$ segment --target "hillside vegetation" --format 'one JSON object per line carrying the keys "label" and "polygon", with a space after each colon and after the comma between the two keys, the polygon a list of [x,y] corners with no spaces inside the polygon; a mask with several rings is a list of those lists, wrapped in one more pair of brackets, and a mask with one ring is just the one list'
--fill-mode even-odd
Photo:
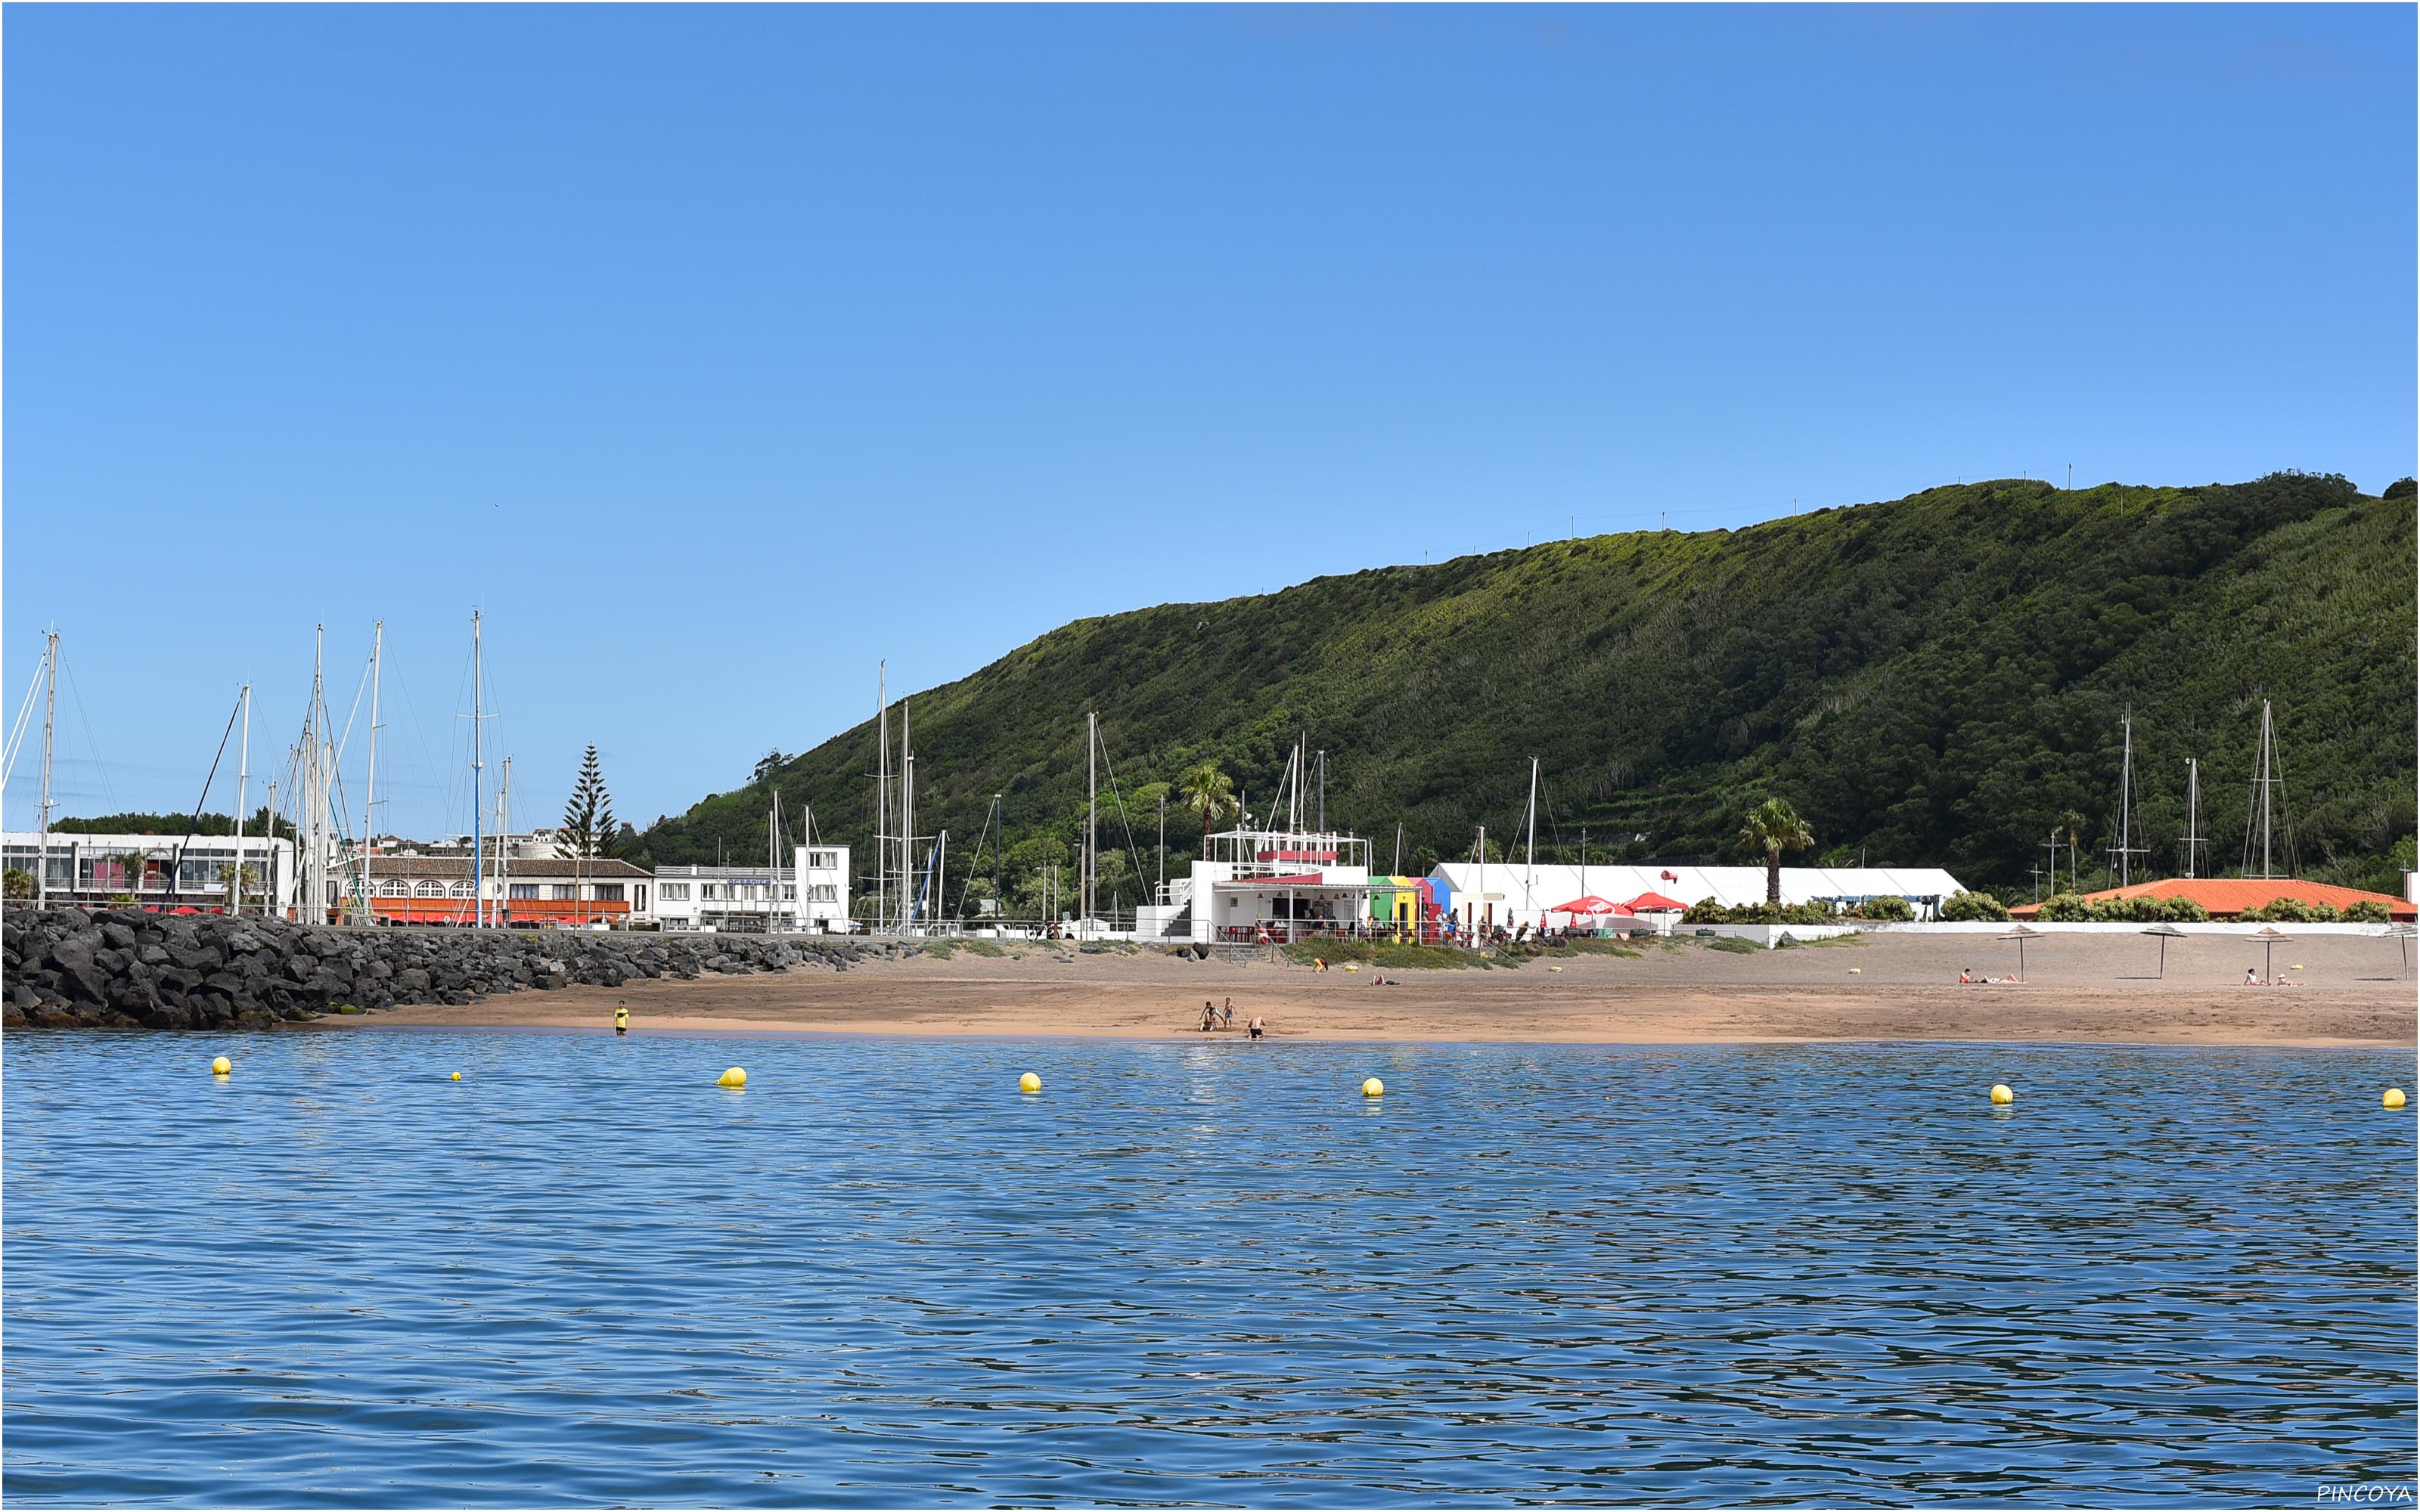
{"label": "hillside vegetation", "polygon": [[[2241,859],[2261,698],[2275,700],[2293,841],[2304,874],[2388,888],[2412,849],[2415,671],[2414,522],[2412,498],[2369,499],[2341,478],[2287,473],[2236,486],[2057,489],[2037,482],[1983,482],[1726,532],[1627,533],[1315,580],[1266,596],[1153,608],[1066,625],[960,681],[914,696],[920,829],[949,827],[954,864],[969,855],[994,793],[1005,794],[1011,893],[1024,866],[1065,854],[1083,798],[1083,714],[1098,711],[1149,872],[1161,785],[1198,761],[1218,761],[1258,807],[1298,735],[1328,752],[1328,816],[1378,840],[1379,865],[1390,864],[1400,822],[1407,869],[1468,854],[1481,823],[1494,845],[1514,838],[1535,754],[1544,769],[1539,854],[1575,858],[1585,825],[1590,858],[1742,859],[1732,843],[1743,811],[1770,794],[1788,798],[1812,825],[1818,860],[1946,864],[1970,884],[2027,897],[2050,830],[2070,810],[2082,816],[2088,887],[2115,834],[2122,713],[2135,717],[2137,876],[2178,869],[2188,756],[2201,758],[2205,872]],[[768,788],[813,804],[824,833],[866,848],[872,826],[875,728],[870,721],[646,831],[640,858],[680,863],[761,849]],[[1200,824],[1170,799],[1170,867],[1194,850]],[[1135,881],[1119,859],[1105,862],[1104,895]]]}

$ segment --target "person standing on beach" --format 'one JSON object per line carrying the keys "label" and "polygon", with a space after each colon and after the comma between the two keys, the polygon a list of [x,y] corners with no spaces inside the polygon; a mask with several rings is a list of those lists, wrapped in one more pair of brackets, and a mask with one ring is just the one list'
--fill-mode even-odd
{"label": "person standing on beach", "polygon": [[1232,1029],[1233,1017],[1233,1002],[1231,996],[1224,999],[1222,1010],[1222,1027]]}
{"label": "person standing on beach", "polygon": [[628,1011],[626,1005],[617,1005],[614,1015],[614,1030],[617,1036],[627,1036],[628,1029]]}
{"label": "person standing on beach", "polygon": [[1248,1031],[1249,1040],[1257,1041],[1264,1037],[1265,1030],[1265,1020],[1259,1016],[1255,1016],[1250,1020]]}

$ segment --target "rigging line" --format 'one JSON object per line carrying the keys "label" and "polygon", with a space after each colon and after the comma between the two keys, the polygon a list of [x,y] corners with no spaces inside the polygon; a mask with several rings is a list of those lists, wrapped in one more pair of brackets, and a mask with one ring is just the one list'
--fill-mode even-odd
{"label": "rigging line", "polygon": [[[239,693],[204,784],[189,821],[188,830],[178,844],[171,863],[167,895],[173,900],[178,894],[181,878],[181,866],[184,856],[198,827],[198,821],[223,759],[227,743],[235,729],[236,721],[243,707],[243,695]],[[238,854],[235,864],[240,866],[241,858]]]}
{"label": "rigging line", "polygon": [[437,780],[440,771],[426,741],[425,729],[417,716],[416,709],[409,692],[408,681],[398,667],[396,675],[396,681],[405,699],[408,715],[411,721],[416,740],[422,750],[430,782],[429,787],[436,790],[440,785]]}
{"label": "rigging line", "polygon": [[7,742],[5,763],[0,763],[0,782],[4,782],[11,775],[18,756],[23,749],[24,738],[30,728],[30,718],[43,686],[44,668],[38,664],[33,679]]}
{"label": "rigging line", "polygon": [[336,759],[340,764],[368,687],[373,659],[365,660],[343,734],[334,743]]}
{"label": "rigging line", "polygon": [[71,697],[93,755],[90,761],[101,779],[104,795],[112,811],[120,811],[120,806],[107,775],[106,764],[101,759],[100,753],[102,748],[91,730],[87,711],[81,698],[80,689],[65,655],[61,654],[57,659],[59,667],[66,672]]}
{"label": "rigging line", "polygon": [[[1104,764],[1111,781],[1113,799],[1118,804],[1122,825],[1125,829],[1130,856],[1139,886],[1140,878],[1146,874],[1140,863],[1140,855],[1132,835],[1130,820],[1120,791],[1113,762],[1108,751],[1106,740],[1100,740],[1099,744]],[[1097,739],[1097,724],[1094,733]]]}

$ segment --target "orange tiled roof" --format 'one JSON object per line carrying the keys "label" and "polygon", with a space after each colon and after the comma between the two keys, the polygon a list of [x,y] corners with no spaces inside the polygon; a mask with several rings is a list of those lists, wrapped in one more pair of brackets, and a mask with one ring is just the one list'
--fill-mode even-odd
{"label": "orange tiled roof", "polygon": [[[2296,879],[2219,878],[2171,878],[2084,894],[2086,903],[2116,899],[2188,897],[2215,918],[2232,917],[2264,905],[2280,897],[2289,897],[2305,903],[2328,903],[2341,911],[2357,902],[2373,901],[2386,904],[2393,919],[2412,920],[2420,916],[2420,906],[2390,895]],[[2037,904],[2010,910],[2012,916],[2031,918]]]}

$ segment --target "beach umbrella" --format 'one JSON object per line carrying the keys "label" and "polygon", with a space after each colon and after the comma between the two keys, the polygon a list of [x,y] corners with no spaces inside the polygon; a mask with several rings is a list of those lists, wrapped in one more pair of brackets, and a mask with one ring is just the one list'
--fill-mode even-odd
{"label": "beach umbrella", "polygon": [[1627,913],[1631,911],[1592,893],[1548,910],[1551,913],[1560,913],[1576,916],[1600,917]]}
{"label": "beach umbrella", "polygon": [[2160,940],[2160,978],[2164,979],[2164,949],[2168,938],[2185,937],[2184,933],[2168,923],[2161,922],[2142,932],[2145,935],[2157,936]]}
{"label": "beach umbrella", "polygon": [[2262,943],[2264,948],[2264,962],[2262,980],[2264,983],[2274,980],[2270,969],[2274,944],[2287,942],[2292,938],[2271,926],[2265,925],[2249,937]]}
{"label": "beach umbrella", "polygon": [[1998,937],[2004,941],[2012,940],[2019,944],[2020,961],[2018,980],[2022,984],[2026,979],[2024,950],[2025,941],[2042,936],[2041,933],[2023,924],[2017,924],[2010,933]]}
{"label": "beach umbrella", "polygon": [[1621,905],[1633,912],[1665,911],[1673,912],[1685,911],[1687,905],[1677,900],[1657,892],[1650,891],[1642,893]]}
{"label": "beach umbrella", "polygon": [[2397,939],[2398,944],[2398,956],[2404,974],[2408,977],[2410,973],[2409,953],[2409,942],[2420,933],[2420,930],[2410,924],[2403,924],[2396,927],[2389,932],[2391,936]]}

